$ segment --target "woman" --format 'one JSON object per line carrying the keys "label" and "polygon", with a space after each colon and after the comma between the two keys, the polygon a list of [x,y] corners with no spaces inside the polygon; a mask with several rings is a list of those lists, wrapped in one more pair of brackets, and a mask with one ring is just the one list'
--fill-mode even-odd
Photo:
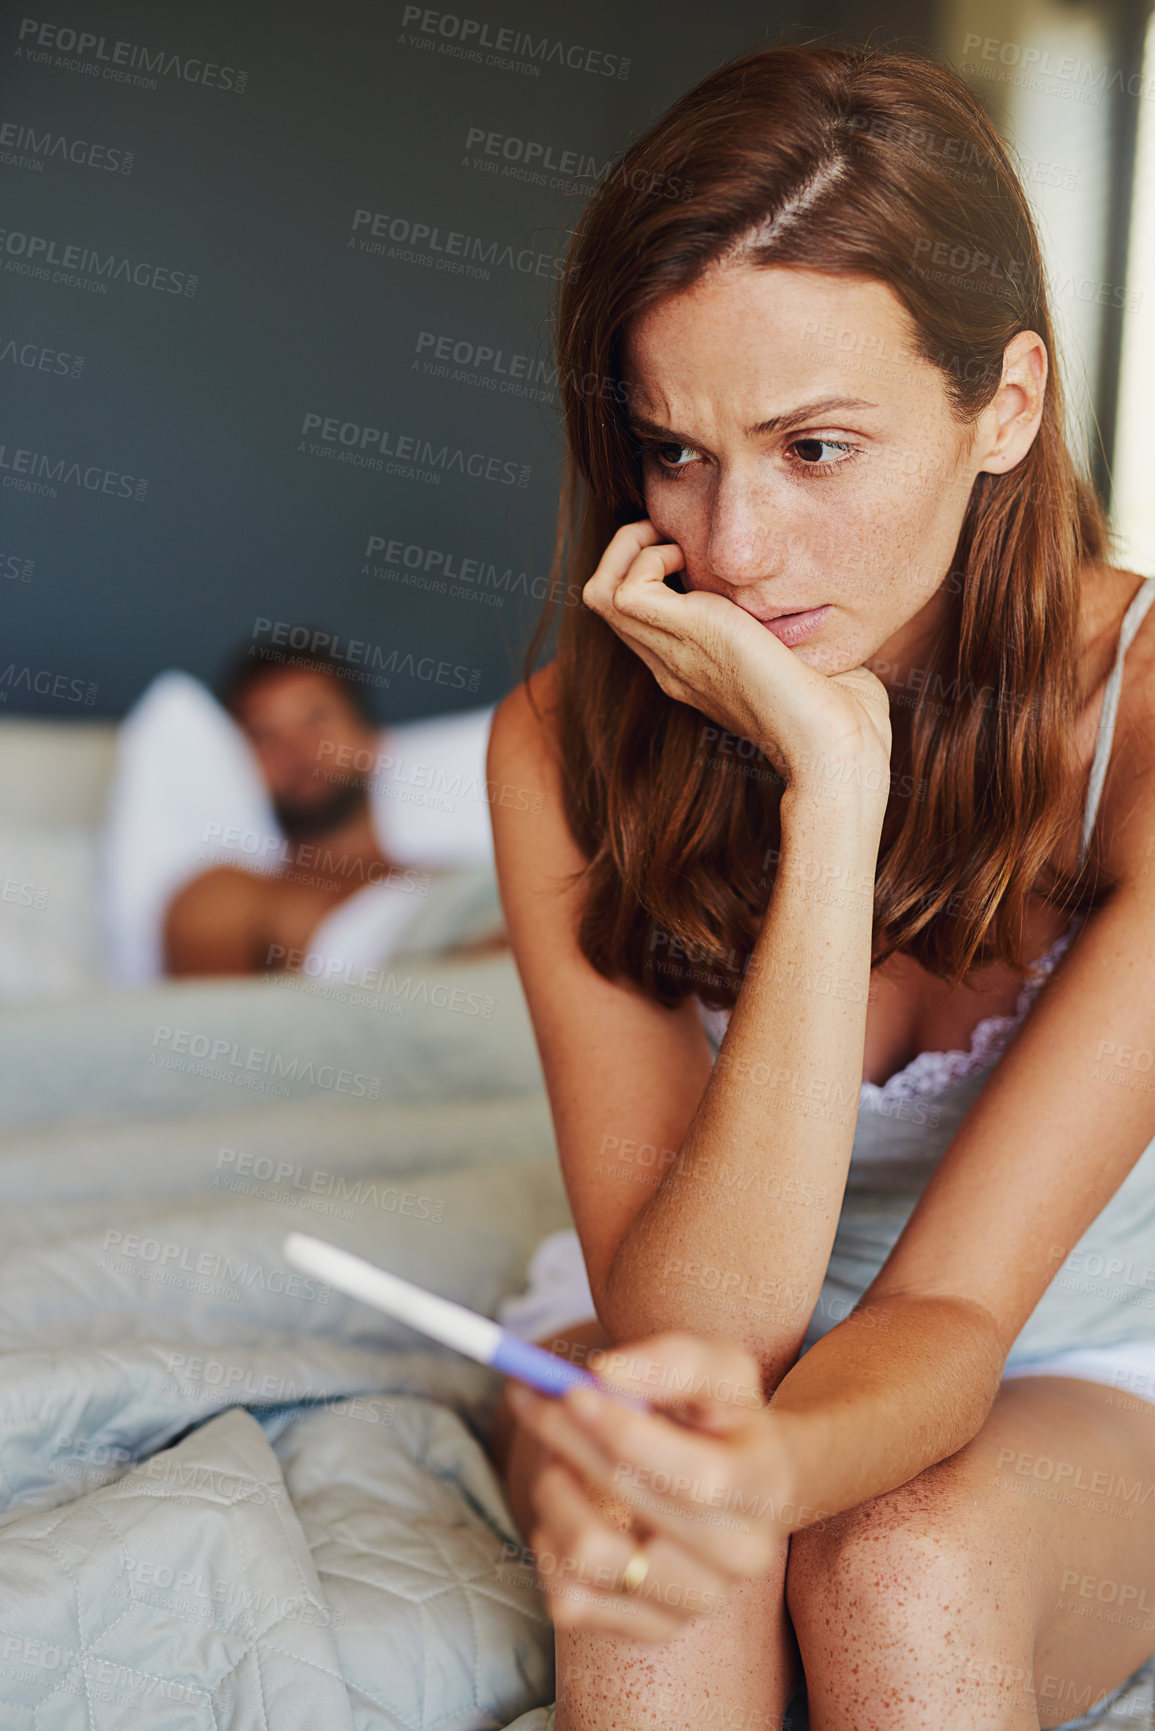
{"label": "woman", "polygon": [[952,71],[906,51],[778,47],[752,52],[706,77],[628,149],[577,225],[557,312],[568,465],[555,576],[580,573],[582,606],[564,610],[556,657],[498,706],[488,774],[546,794],[544,815],[493,812],[507,924],[539,1044],[580,1252],[559,1299],[537,1338],[590,1363],[672,1414],[509,1389],[493,1442],[557,1626],[558,1728],[780,1725],[793,1687],[804,1680],[812,1726],[976,1731],[1094,1724],[1155,1651],[1155,856],[1155,583],[1110,565],[1100,506],[1068,454],[1042,262],[1026,199],[995,131]]}

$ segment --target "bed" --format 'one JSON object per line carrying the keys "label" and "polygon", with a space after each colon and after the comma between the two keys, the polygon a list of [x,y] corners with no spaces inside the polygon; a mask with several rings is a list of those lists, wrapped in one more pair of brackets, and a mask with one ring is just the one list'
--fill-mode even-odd
{"label": "bed", "polygon": [[274,1731],[503,1727],[542,1731],[553,1722],[553,1636],[519,1533],[482,1446],[501,1379],[289,1268],[279,1249],[288,1229],[310,1230],[491,1315],[502,1297],[521,1290],[532,1247],[568,1218],[532,1029],[509,952],[464,962],[448,954],[494,886],[447,873],[413,940],[369,990],[295,978],[169,981],[126,989],[103,974],[92,892],[96,831],[115,741],[110,726],[7,721],[0,725],[0,1050],[0,1722],[7,1728],[267,1728]]}

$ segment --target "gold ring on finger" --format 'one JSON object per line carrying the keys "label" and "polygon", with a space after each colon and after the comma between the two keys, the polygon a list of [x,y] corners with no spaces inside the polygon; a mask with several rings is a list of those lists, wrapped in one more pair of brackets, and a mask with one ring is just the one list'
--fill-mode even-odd
{"label": "gold ring on finger", "polygon": [[643,1545],[639,1543],[635,1548],[624,1570],[622,1580],[622,1591],[626,1594],[636,1594],[643,1584],[650,1570],[651,1560]]}

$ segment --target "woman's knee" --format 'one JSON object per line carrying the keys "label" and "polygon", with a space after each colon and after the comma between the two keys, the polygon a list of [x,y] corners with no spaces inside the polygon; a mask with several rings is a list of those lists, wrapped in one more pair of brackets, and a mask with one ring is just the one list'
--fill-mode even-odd
{"label": "woman's knee", "polygon": [[906,1621],[914,1604],[929,1630],[937,1608],[944,1613],[990,1580],[990,1546],[954,1496],[915,1481],[792,1534],[786,1572],[786,1603],[793,1621],[803,1627],[812,1611],[828,1617],[833,1607],[856,1622],[884,1625]]}

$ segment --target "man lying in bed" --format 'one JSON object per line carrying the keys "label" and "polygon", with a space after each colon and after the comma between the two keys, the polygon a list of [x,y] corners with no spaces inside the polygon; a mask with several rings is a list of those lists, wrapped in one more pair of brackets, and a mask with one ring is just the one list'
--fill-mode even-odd
{"label": "man lying in bed", "polygon": [[[321,652],[286,659],[274,650],[243,654],[227,676],[222,696],[226,707],[250,742],[286,841],[276,873],[249,871],[234,865],[215,865],[184,884],[170,900],[164,924],[165,966],[171,975],[229,975],[268,972],[307,952],[309,938],[335,906],[369,884],[408,885],[415,873],[387,856],[374,827],[365,777],[333,766],[371,760],[378,741],[362,692],[340,663]],[[503,932],[452,950],[454,957],[476,956],[507,947]]]}

